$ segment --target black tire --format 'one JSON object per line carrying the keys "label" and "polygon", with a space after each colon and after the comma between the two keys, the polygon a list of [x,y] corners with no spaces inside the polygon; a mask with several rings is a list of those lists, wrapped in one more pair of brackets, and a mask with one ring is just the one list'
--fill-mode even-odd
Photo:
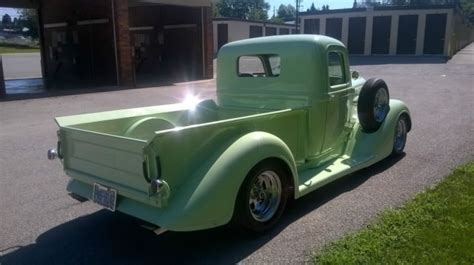
{"label": "black tire", "polygon": [[[290,176],[287,170],[278,162],[271,160],[265,160],[257,165],[249,172],[240,188],[236,202],[232,222],[234,227],[249,233],[261,233],[273,228],[283,213],[287,204],[288,199],[291,193],[290,182]],[[258,219],[258,211],[251,209],[251,196],[252,188],[260,176],[261,176],[270,172],[276,173],[273,176],[278,178],[281,190],[280,197],[278,205],[274,206],[274,211],[272,215],[269,211],[269,216],[266,216],[267,220],[263,218]]]}
{"label": "black tire", "polygon": [[364,85],[361,90],[359,95],[358,106],[358,115],[360,123],[364,132],[369,133],[376,132],[384,121],[389,111],[389,91],[387,86],[384,80],[380,79],[369,79]]}
{"label": "black tire", "polygon": [[404,152],[404,148],[406,144],[407,136],[407,134],[409,130],[409,121],[406,115],[401,115],[397,121],[397,123],[395,127],[394,138],[393,143],[392,156],[396,156],[400,155]]}

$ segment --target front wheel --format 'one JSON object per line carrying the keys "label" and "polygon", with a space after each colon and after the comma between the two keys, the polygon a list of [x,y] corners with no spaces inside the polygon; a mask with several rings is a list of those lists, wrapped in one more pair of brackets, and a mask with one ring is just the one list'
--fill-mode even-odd
{"label": "front wheel", "polygon": [[264,161],[256,166],[250,171],[240,189],[237,199],[233,219],[234,225],[249,232],[263,232],[273,227],[281,216],[286,206],[289,195],[289,176],[286,170],[278,163],[271,161]]}
{"label": "front wheel", "polygon": [[407,119],[405,115],[401,115],[403,116],[400,116],[397,122],[395,129],[395,133],[394,137],[392,155],[399,155],[403,153],[407,138],[408,127],[408,123]]}

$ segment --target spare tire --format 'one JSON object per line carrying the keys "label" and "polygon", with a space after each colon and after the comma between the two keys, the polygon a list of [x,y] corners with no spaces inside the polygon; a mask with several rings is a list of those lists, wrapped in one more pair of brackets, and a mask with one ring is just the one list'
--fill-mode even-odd
{"label": "spare tire", "polygon": [[360,123],[364,132],[368,133],[372,133],[378,130],[385,119],[389,111],[389,91],[387,86],[384,80],[380,79],[369,79],[363,86],[360,92],[358,102],[358,115]]}

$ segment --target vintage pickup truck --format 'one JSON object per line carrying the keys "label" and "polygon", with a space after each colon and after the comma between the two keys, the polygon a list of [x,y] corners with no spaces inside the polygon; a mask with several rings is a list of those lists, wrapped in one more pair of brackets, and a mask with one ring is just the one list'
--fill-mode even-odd
{"label": "vintage pickup truck", "polygon": [[157,234],[166,231],[189,231],[211,228],[230,223],[252,232],[260,232],[271,228],[281,216],[289,200],[299,198],[338,178],[371,165],[391,155],[402,153],[411,124],[410,112],[402,101],[390,99],[386,83],[380,79],[365,80],[350,70],[347,50],[342,43],[329,37],[314,35],[290,35],[258,38],[233,42],[222,47],[218,55],[217,100],[192,101],[177,104],[138,108],[55,118],[59,128],[57,149],[48,150],[49,159],[60,158],[66,173],[71,177],[67,189],[75,199],[91,200],[110,210],[122,212],[155,225]]}

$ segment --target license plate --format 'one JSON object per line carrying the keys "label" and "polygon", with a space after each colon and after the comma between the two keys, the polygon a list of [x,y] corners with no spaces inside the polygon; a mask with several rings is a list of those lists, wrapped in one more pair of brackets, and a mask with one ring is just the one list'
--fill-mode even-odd
{"label": "license plate", "polygon": [[99,184],[95,183],[93,187],[93,202],[98,204],[109,210],[114,211],[115,211],[116,205],[117,191],[113,189],[103,186]]}

